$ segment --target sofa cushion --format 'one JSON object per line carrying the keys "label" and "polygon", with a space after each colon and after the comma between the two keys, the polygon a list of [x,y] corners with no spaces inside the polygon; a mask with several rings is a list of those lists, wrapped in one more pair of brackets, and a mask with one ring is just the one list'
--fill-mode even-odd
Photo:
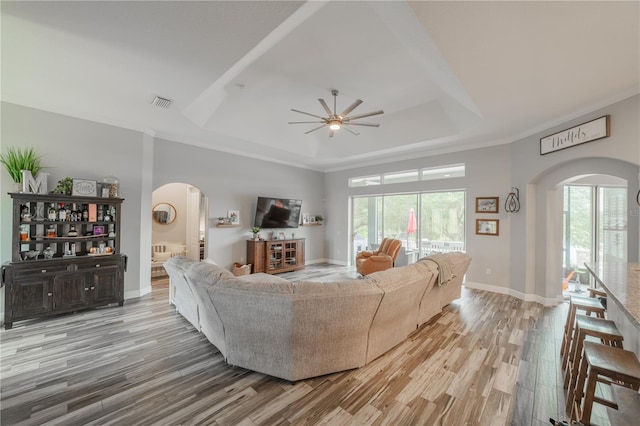
{"label": "sofa cushion", "polygon": [[220,266],[204,262],[193,263],[189,270],[189,275],[193,275],[198,277],[201,281],[206,282],[212,285],[217,283],[221,280],[230,278],[234,278],[234,276],[231,272],[224,268]]}
{"label": "sofa cushion", "polygon": [[356,280],[352,279],[343,281],[331,282],[299,281],[293,284],[294,294],[304,295],[307,294],[335,293],[346,294],[356,292],[369,291],[380,292],[369,280]]}
{"label": "sofa cushion", "polygon": [[259,277],[257,273],[252,275],[239,277],[233,277],[229,279],[224,279],[219,282],[219,287],[239,290],[244,291],[249,291],[265,293],[293,294],[293,283],[282,278],[273,276],[268,274],[264,274]]}

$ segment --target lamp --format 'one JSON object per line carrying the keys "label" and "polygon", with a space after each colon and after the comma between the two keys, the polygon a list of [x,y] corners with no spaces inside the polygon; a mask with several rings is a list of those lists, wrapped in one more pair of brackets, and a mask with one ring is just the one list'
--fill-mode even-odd
{"label": "lamp", "polygon": [[341,128],[341,124],[340,120],[336,119],[329,121],[329,128],[332,130],[338,130]]}

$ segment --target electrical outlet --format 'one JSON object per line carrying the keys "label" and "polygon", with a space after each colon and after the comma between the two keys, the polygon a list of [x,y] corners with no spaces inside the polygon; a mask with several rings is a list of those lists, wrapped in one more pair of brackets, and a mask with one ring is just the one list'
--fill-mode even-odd
{"label": "electrical outlet", "polygon": [[340,251],[338,248],[336,251],[337,255],[340,255]]}
{"label": "electrical outlet", "polygon": [[243,263],[244,265],[245,260],[244,256],[241,256],[240,259],[240,263]]}
{"label": "electrical outlet", "polygon": [[492,271],[491,272],[491,268],[486,268],[486,273],[487,275],[491,275]]}

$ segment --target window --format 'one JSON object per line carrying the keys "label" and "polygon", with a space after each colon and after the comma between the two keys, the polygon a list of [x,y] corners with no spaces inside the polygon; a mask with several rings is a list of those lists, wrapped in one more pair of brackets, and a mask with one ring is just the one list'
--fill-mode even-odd
{"label": "window", "polygon": [[383,174],[383,183],[386,184],[400,183],[409,182],[414,182],[418,180],[418,170],[412,170],[408,171],[397,172],[387,173]]}
{"label": "window", "polygon": [[441,166],[421,169],[421,180],[431,180],[444,179],[458,177],[465,177],[465,164],[452,164],[454,165]]}
{"label": "window", "polygon": [[360,187],[376,185],[381,185],[381,175],[376,175],[374,176],[359,177],[349,178],[349,187]]}
{"label": "window", "polygon": [[352,264],[358,251],[377,248],[384,237],[401,239],[403,248],[396,263],[398,266],[414,262],[420,258],[433,252],[465,251],[465,191],[445,191],[441,192],[430,192],[351,197],[351,258]]}
{"label": "window", "polygon": [[440,166],[435,167],[423,168],[419,171],[415,170],[388,172],[381,175],[374,175],[349,178],[348,187],[360,187],[385,184],[391,184],[411,182],[415,182],[419,180],[432,180],[445,179],[465,176],[465,164],[454,164],[450,165]]}

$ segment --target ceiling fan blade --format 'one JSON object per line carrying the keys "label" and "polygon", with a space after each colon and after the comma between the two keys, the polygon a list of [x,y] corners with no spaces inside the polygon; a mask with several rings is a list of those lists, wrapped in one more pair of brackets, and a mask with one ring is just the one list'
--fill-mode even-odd
{"label": "ceiling fan blade", "polygon": [[308,134],[315,131],[320,129],[326,126],[324,125],[326,124],[324,124],[320,126],[310,130],[304,133],[304,134]]}
{"label": "ceiling fan blade", "polygon": [[295,109],[291,109],[291,111],[307,115],[318,118],[324,120],[324,117],[319,116],[314,114],[309,113]]}
{"label": "ceiling fan blade", "polygon": [[379,111],[372,112],[356,116],[348,117],[347,118],[349,121],[361,118],[363,118],[371,116],[383,114],[384,112],[383,110],[379,110]]}
{"label": "ceiling fan blade", "polygon": [[353,134],[357,136],[358,135],[360,134],[346,125],[343,124],[342,128],[345,129]]}
{"label": "ceiling fan blade", "polygon": [[343,123],[351,126],[355,125],[359,126],[378,127],[380,126],[380,124],[368,123],[359,123],[348,121],[347,121]]}
{"label": "ceiling fan blade", "polygon": [[363,101],[359,99],[356,100],[356,101],[347,108],[341,113],[339,114],[341,117],[345,117],[352,111],[362,103]]}
{"label": "ceiling fan blade", "polygon": [[324,121],[299,121],[297,122],[288,122],[288,124],[310,124],[323,123],[327,123]]}
{"label": "ceiling fan blade", "polygon": [[326,112],[329,117],[330,117],[334,114],[326,103],[324,99],[322,99],[318,98],[318,100]]}

